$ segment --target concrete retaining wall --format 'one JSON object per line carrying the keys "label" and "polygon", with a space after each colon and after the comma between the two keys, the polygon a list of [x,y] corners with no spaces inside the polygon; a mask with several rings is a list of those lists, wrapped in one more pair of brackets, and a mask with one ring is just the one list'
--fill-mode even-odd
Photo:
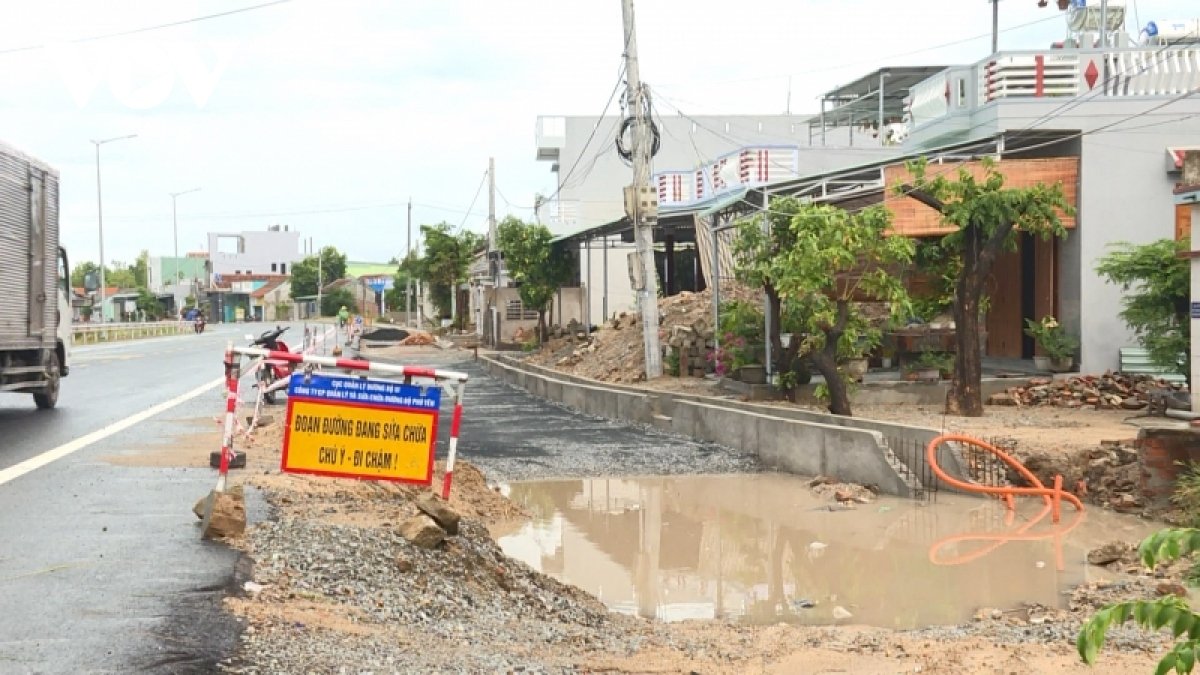
{"label": "concrete retaining wall", "polygon": [[[594,388],[600,387],[643,396],[650,408],[651,423],[655,414],[660,417],[658,426],[689,435],[674,428],[674,420],[680,413],[680,405],[686,403],[713,406],[719,400],[719,407],[806,423],[877,432],[883,440],[916,475],[926,478],[926,486],[932,486],[933,476],[923,449],[942,432],[934,429],[860,418],[846,417],[800,409],[790,406],[745,402],[736,400],[678,393],[653,391],[611,383],[597,385],[596,381],[528,363],[519,358],[505,355],[486,359],[490,362],[499,359],[506,368],[548,379]],[[943,446],[939,454],[939,465],[948,474],[961,480],[968,480],[965,461],[956,450]],[[516,385],[531,391],[535,395],[549,400],[562,401],[557,397],[545,395],[525,384],[524,380]],[[541,385],[530,383],[534,388]],[[722,443],[728,447],[741,448]],[[941,489],[949,489],[943,484]]]}
{"label": "concrete retaining wall", "polygon": [[[699,440],[716,443],[758,457],[766,467],[808,476],[826,475],[852,482],[877,485],[884,493],[910,497],[914,487],[888,459],[887,441],[894,438],[919,450],[907,459],[910,463],[926,461],[920,450],[939,434],[936,430],[824,414],[789,408],[665,392],[656,392],[590,381],[499,355],[480,358],[492,376],[526,390],[540,398],[563,404],[587,414],[639,424],[651,425]],[[962,476],[960,462],[947,451],[939,462],[951,475]],[[931,472],[910,466],[917,476],[932,476]]]}

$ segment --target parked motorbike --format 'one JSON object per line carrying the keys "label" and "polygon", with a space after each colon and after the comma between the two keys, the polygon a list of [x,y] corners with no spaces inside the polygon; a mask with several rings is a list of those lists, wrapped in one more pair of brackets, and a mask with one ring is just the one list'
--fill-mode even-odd
{"label": "parked motorbike", "polygon": [[[258,385],[267,404],[275,404],[277,391],[269,391],[270,386],[280,380],[285,380],[290,377],[294,369],[294,364],[284,361],[267,359],[259,370],[258,377]],[[247,338],[252,340],[251,346],[275,351],[286,352],[291,350],[280,338],[289,328],[276,326],[276,329],[264,332],[257,339],[248,334]]]}

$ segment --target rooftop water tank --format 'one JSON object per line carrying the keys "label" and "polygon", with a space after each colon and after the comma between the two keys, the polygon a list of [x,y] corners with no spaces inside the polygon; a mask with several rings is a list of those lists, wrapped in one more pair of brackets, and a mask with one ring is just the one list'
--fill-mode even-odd
{"label": "rooftop water tank", "polygon": [[1186,20],[1162,20],[1149,22],[1141,34],[1143,43],[1165,45],[1170,44],[1195,43],[1200,42],[1200,19],[1190,19]]}
{"label": "rooftop water tank", "polygon": [[[1075,32],[1097,32],[1101,30],[1101,0],[1071,0],[1070,6],[1066,11],[1068,27]],[[1126,0],[1107,0],[1107,30],[1112,31],[1121,30],[1125,24],[1126,12]]]}

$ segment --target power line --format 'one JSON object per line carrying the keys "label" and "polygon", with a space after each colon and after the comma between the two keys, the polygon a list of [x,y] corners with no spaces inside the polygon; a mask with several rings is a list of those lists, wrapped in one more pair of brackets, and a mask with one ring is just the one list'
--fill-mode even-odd
{"label": "power line", "polygon": [[481,179],[480,183],[469,207],[463,219],[458,228],[460,232],[463,230],[466,221],[470,216],[472,212],[488,176],[488,171],[485,170]]}
{"label": "power line", "polygon": [[[168,28],[233,15],[291,2],[291,0],[274,0],[274,1],[227,11],[158,25],[134,29],[113,33],[70,40],[69,43],[82,43],[119,37]],[[29,46],[0,50],[0,54],[4,54],[43,49],[47,45],[31,45]]]}
{"label": "power line", "polygon": [[604,118],[623,82],[624,66],[619,69],[617,80],[605,106],[600,115],[597,122],[571,168],[562,180],[559,186],[552,195],[547,198],[547,201],[553,201],[561,192],[565,188],[572,175],[579,164],[595,136]]}

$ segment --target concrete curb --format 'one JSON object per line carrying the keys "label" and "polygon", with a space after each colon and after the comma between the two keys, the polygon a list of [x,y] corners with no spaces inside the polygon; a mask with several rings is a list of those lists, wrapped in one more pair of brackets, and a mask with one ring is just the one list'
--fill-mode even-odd
{"label": "concrete curb", "polygon": [[[907,497],[926,487],[919,476],[933,476],[925,467],[909,467],[898,454],[900,445],[921,450],[941,432],[931,429],[693,395],[658,392],[599,382],[572,376],[501,355],[479,355],[491,375],[549,401],[560,403],[586,414],[638,424],[648,425],[701,441],[716,443],[758,458],[766,467],[807,476],[826,475],[847,481],[878,486],[883,493]],[[955,477],[965,476],[964,464],[956,452],[948,452],[938,460],[946,472]],[[908,463],[925,462],[924,452],[912,452],[907,458]]]}

